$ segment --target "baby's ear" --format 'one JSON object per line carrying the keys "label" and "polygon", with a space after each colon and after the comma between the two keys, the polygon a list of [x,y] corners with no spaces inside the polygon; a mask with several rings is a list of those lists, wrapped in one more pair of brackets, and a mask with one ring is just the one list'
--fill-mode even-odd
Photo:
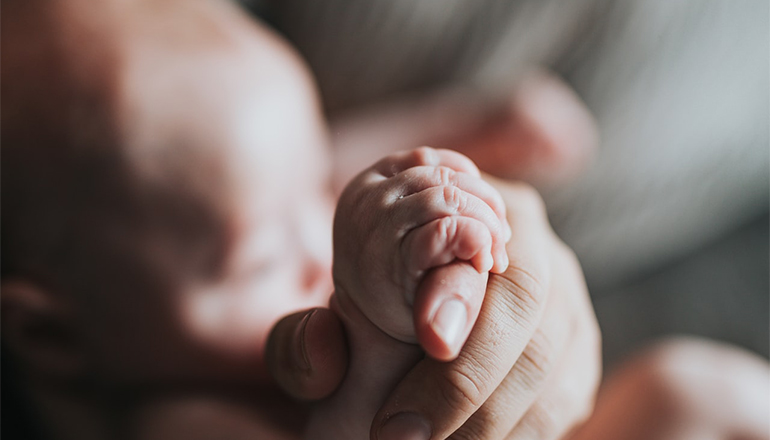
{"label": "baby's ear", "polygon": [[8,349],[19,369],[32,376],[50,379],[70,379],[80,374],[84,368],[83,351],[77,336],[76,323],[64,300],[30,282],[16,279],[1,281],[0,310],[2,317],[2,340],[4,347]]}

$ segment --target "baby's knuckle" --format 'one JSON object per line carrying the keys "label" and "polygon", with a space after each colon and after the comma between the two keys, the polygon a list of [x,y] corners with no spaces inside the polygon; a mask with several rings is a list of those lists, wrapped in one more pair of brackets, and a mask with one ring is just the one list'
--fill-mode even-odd
{"label": "baby's knuckle", "polygon": [[435,178],[439,185],[444,186],[457,186],[457,173],[452,169],[448,167],[443,166],[439,166],[434,168]]}
{"label": "baby's knuckle", "polygon": [[463,195],[461,190],[456,187],[452,186],[444,186],[442,193],[443,197],[443,201],[446,206],[447,207],[454,212],[458,212],[462,210],[465,204]]}
{"label": "baby's knuckle", "polygon": [[440,243],[449,243],[453,241],[457,235],[458,227],[457,220],[453,217],[443,217],[437,224],[437,233],[436,237]]}
{"label": "baby's knuckle", "polygon": [[430,147],[424,146],[413,150],[412,154],[416,163],[420,165],[432,165],[438,163],[438,156],[436,150]]}

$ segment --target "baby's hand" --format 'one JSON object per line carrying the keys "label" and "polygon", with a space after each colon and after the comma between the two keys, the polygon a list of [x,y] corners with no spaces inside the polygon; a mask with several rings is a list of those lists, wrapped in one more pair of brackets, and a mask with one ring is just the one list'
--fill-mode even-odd
{"label": "baby's hand", "polygon": [[[507,268],[508,260],[504,246],[510,235],[502,199],[496,190],[481,179],[479,171],[467,157],[453,151],[420,148],[389,156],[357,176],[343,192],[335,214],[333,271],[335,286],[332,307],[339,313],[347,334],[350,359],[344,381],[333,395],[316,406],[308,426],[306,438],[310,440],[350,440],[367,438],[374,416],[390,392],[423,355],[419,342],[428,354],[440,360],[449,360],[457,356],[478,314],[489,270],[500,272]],[[457,268],[468,276],[453,277],[453,284],[442,283],[444,274]],[[413,437],[401,431],[387,434],[395,438]]]}
{"label": "baby's hand", "polygon": [[[399,341],[417,343],[415,326],[428,325],[447,346],[458,347],[458,337],[468,336],[461,322],[473,322],[479,310],[461,310],[481,301],[451,301],[451,307],[440,307],[444,303],[413,308],[417,288],[427,270],[458,260],[468,261],[479,273],[504,271],[509,263],[504,244],[510,237],[510,230],[505,219],[505,206],[497,191],[481,179],[479,171],[470,159],[455,151],[421,148],[388,156],[360,174],[347,186],[340,199],[335,217],[334,232],[335,253],[333,270],[336,294],[340,301],[351,301],[378,328]],[[473,292],[451,292],[460,299],[467,299]]]}

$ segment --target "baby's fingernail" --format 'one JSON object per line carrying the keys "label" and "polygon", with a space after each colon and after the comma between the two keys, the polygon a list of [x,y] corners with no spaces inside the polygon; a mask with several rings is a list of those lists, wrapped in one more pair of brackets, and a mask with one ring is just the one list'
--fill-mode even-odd
{"label": "baby's fingernail", "polygon": [[512,237],[512,231],[510,226],[506,219],[504,219],[503,224],[504,224],[505,234],[505,242],[507,243]]}
{"label": "baby's fingernail", "polygon": [[493,268],[494,264],[494,258],[491,253],[492,252],[486,253],[485,251],[482,262],[482,267],[480,273],[483,272],[487,272],[491,270]]}
{"label": "baby's fingernail", "polygon": [[491,269],[491,272],[499,274],[503,273],[508,267],[510,263],[507,253],[503,247],[502,252],[498,253],[498,257],[496,260],[495,268]]}
{"label": "baby's fingernail", "polygon": [[388,419],[380,429],[377,436],[377,440],[429,440],[432,434],[432,430],[428,421],[419,415],[414,413],[400,413]]}
{"label": "baby's fingernail", "polygon": [[456,299],[449,299],[442,304],[437,311],[431,323],[431,327],[436,334],[444,342],[446,346],[452,349],[457,349],[460,342],[461,332],[465,329],[467,322],[467,310],[464,303]]}

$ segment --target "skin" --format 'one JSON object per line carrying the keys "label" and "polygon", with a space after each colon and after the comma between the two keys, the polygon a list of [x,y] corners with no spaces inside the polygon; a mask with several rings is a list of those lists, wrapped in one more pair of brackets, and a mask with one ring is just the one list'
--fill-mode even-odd
{"label": "skin", "polygon": [[[312,204],[327,197],[323,177],[327,152],[316,141],[324,137],[316,103],[308,104],[309,77],[284,44],[247,21],[226,2],[8,2],[3,4],[3,208],[2,343],[25,374],[19,378],[52,439],[194,439],[226,434],[230,438],[296,439],[307,407],[289,402],[264,373],[265,350],[278,383],[292,395],[311,400],[331,394],[343,379],[348,362],[342,324],[328,308],[293,313],[273,326],[269,345],[264,342],[272,323],[260,312],[264,306],[271,317],[324,303],[330,290],[330,245],[307,239],[303,218],[331,219],[330,209]],[[479,317],[458,357],[449,363],[423,359],[398,384],[374,420],[372,436],[386,440],[383,421],[400,422],[400,434],[428,429],[430,438],[559,438],[588,417],[599,375],[598,332],[576,259],[550,231],[539,197],[529,186],[495,181],[506,204],[513,237],[506,247],[511,264],[503,274],[491,276]],[[735,427],[730,414],[703,404],[699,383],[687,382],[676,356],[670,353],[649,364],[663,375],[629,374],[632,383],[672,386],[688,429],[704,418],[721,422],[719,434],[767,437],[764,411],[755,422]],[[11,252],[17,231],[31,250],[71,217],[84,227],[77,236],[77,251],[55,261]],[[740,386],[733,403],[767,377],[766,364],[755,359],[705,373],[712,378],[733,377],[727,387]],[[420,288],[457,287],[469,279],[466,266],[449,266],[441,280],[427,276]],[[622,427],[597,417],[577,434],[593,438],[606,426],[614,439]],[[177,163],[159,145],[183,145],[195,167]],[[259,242],[275,234],[302,238],[274,248]],[[723,350],[696,358],[701,366],[733,357]],[[273,279],[261,279],[264,259],[281,261]],[[5,234],[19,218],[15,198],[25,200],[24,227]],[[76,193],[91,209],[103,205],[110,209],[78,211],[79,203],[60,204]],[[112,204],[148,194],[162,195],[148,204]],[[264,165],[284,160],[300,171],[292,174]],[[81,152],[102,152],[83,162],[71,161],[74,146]],[[120,223],[136,215],[149,221],[143,230]],[[82,182],[94,166],[113,178]],[[295,212],[287,198],[311,197],[300,204],[314,213]],[[623,406],[610,400],[599,412],[612,418]],[[274,212],[279,218],[267,228],[258,212]],[[281,146],[265,152],[256,147],[273,142]],[[73,175],[80,184],[68,192]],[[266,258],[253,249],[271,249]],[[62,269],[44,274],[39,267]],[[284,148],[293,155],[273,155]],[[518,132],[514,122],[505,131]],[[417,417],[396,417],[405,411]],[[242,115],[262,115],[252,121]]]}
{"label": "skin", "polygon": [[[427,354],[446,360],[456,358],[477,316],[489,270],[500,273],[508,264],[503,244],[510,235],[505,222],[505,207],[498,193],[481,179],[479,171],[469,159],[453,151],[422,148],[389,156],[364,171],[348,185],[339,202],[335,217],[334,266],[335,293],[332,299],[332,307],[343,321],[351,355],[344,382],[330,399],[315,407],[305,437],[312,439],[366,438],[373,416],[391,389],[424,355],[417,342],[431,348]],[[466,263],[469,289],[450,290],[442,288],[427,290],[419,287],[423,279],[439,276],[454,261]]]}
{"label": "skin", "polygon": [[[501,182],[487,177],[498,189],[506,204],[512,236],[506,247],[511,263],[503,274],[490,276],[479,317],[458,357],[449,363],[424,358],[398,383],[376,415],[371,428],[372,438],[383,440],[409,435],[413,438],[478,438],[511,439],[536,437],[558,439],[589,416],[600,371],[598,331],[578,263],[569,249],[560,242],[548,225],[541,200],[535,191],[523,185]],[[268,355],[271,362],[281,359],[294,343],[304,343],[313,377],[320,382],[336,376],[317,354],[344,343],[331,337],[302,341],[302,335],[283,346],[275,344]],[[304,390],[323,388],[317,383],[303,383],[296,369],[285,369],[276,377],[283,386],[301,396]],[[426,279],[425,284],[429,289],[431,282],[445,286],[459,285],[467,274],[455,267],[438,280]],[[284,319],[274,330],[273,337],[279,338],[304,311]],[[392,429],[383,425],[389,421],[400,425]],[[313,316],[329,316],[320,310],[315,310]],[[494,353],[487,350],[490,343],[496,347]],[[505,417],[499,417],[500,408],[505,408]],[[514,323],[504,316],[517,316]],[[323,331],[323,326],[316,326],[316,332]],[[336,388],[326,383],[325,388]]]}
{"label": "skin", "polygon": [[[322,310],[274,323],[282,314],[326,303],[331,288],[329,243],[316,242],[312,227],[328,227],[331,217],[325,132],[308,74],[284,43],[247,20],[228,3],[202,0],[181,6],[171,0],[158,2],[60,2],[41,9],[36,2],[16,2],[6,12],[10,50],[3,63],[17,87],[4,94],[4,127],[23,127],[31,121],[52,131],[33,129],[22,132],[3,130],[3,169],[39,173],[40,179],[22,190],[43,189],[82,197],[74,179],[86,176],[62,161],[49,168],[37,168],[35,145],[49,145],[56,154],[86,168],[103,170],[108,178],[87,183],[96,192],[81,205],[102,209],[67,212],[85,226],[75,257],[50,265],[63,268],[61,273],[41,273],[30,263],[3,277],[3,341],[23,368],[29,393],[54,438],[115,438],[115,416],[126,417],[139,437],[191,426],[233,422],[245,430],[279,422],[280,417],[248,417],[256,413],[303,413],[299,407],[282,403],[265,371],[265,351],[272,353],[271,364],[285,367],[277,379],[296,397],[321,397],[336,388],[347,364],[340,322]],[[394,404],[427,419],[434,438],[444,438],[457,429],[485,438],[499,438],[514,426],[534,426],[555,435],[573,426],[590,408],[599,370],[595,323],[575,260],[551,234],[535,192],[520,186],[501,186],[514,236],[507,249],[512,268],[491,280],[476,324],[455,362],[424,360],[408,373],[375,417],[374,432],[395,413]],[[442,279],[427,277],[420,289],[436,292],[467,280],[467,266],[449,266]],[[68,109],[75,109],[111,131],[84,136]],[[62,225],[56,205],[35,194],[46,215],[34,218]],[[538,427],[538,408],[557,408],[551,423]],[[292,427],[276,426],[277,435],[292,435]],[[500,408],[515,408],[510,417],[496,417]],[[105,153],[82,159],[71,151]],[[538,340],[561,341],[547,350]],[[146,221],[140,229],[129,221],[138,218]],[[554,367],[562,362],[572,367],[567,371]],[[254,411],[230,411],[244,405]]]}

